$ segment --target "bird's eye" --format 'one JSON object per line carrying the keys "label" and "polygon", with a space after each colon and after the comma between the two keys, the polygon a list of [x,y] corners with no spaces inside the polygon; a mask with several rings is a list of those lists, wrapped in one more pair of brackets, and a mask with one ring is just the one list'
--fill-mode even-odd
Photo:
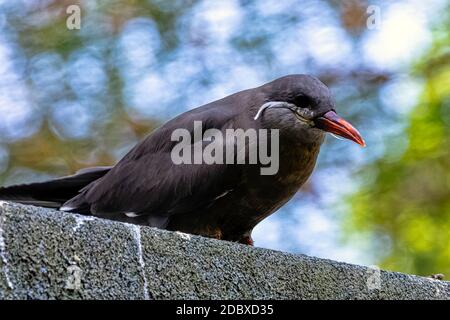
{"label": "bird's eye", "polygon": [[302,108],[306,108],[310,107],[313,103],[312,99],[310,97],[302,95],[298,95],[300,96],[295,97],[294,102],[295,105]]}

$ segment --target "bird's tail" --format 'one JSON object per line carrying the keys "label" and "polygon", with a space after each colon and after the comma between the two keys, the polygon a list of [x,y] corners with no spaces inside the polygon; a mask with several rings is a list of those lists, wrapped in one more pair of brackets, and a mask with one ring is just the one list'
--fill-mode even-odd
{"label": "bird's tail", "polygon": [[90,183],[104,176],[112,167],[94,167],[83,169],[72,175],[63,177],[47,181],[35,183],[16,185],[5,187],[0,187],[0,200],[6,200],[20,203],[52,208],[59,208],[68,200],[76,196],[81,189]]}

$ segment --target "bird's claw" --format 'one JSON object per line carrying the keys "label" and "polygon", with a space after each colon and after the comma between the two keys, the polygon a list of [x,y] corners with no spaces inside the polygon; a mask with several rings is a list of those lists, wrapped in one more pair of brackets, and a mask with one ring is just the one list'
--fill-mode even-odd
{"label": "bird's claw", "polygon": [[239,242],[239,243],[244,244],[251,246],[255,245],[253,240],[250,236],[245,236],[247,237],[243,237]]}

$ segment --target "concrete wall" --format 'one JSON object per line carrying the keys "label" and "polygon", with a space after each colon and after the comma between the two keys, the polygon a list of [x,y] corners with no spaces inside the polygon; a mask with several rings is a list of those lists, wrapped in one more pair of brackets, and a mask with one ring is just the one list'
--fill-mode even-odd
{"label": "concrete wall", "polygon": [[28,206],[0,202],[0,298],[5,299],[210,299],[450,299],[450,283],[442,281],[397,273],[373,270],[365,267],[257,248],[184,234],[153,229]]}

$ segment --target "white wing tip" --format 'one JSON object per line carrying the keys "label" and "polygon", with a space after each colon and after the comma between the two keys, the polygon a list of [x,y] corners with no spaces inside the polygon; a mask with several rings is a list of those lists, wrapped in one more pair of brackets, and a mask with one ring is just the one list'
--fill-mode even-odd
{"label": "white wing tip", "polygon": [[133,218],[140,216],[139,215],[133,212],[127,212],[124,214],[128,217]]}
{"label": "white wing tip", "polygon": [[63,206],[58,209],[61,211],[70,211],[76,209],[73,207],[67,206]]}

